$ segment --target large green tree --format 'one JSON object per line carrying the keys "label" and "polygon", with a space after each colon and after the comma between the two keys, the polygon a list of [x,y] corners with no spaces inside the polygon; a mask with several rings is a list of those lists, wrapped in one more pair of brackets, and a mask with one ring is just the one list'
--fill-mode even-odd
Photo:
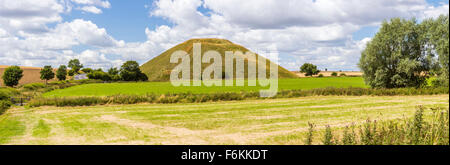
{"label": "large green tree", "polygon": [[444,86],[449,86],[449,15],[442,15],[435,19],[427,19],[422,22],[420,26],[423,30],[424,34],[423,33],[424,43],[423,45],[426,49],[428,54],[432,55],[437,54],[437,60],[436,65],[433,66],[433,70],[439,77],[439,83]]}
{"label": "large green tree", "polygon": [[7,68],[6,68],[3,74],[2,78],[5,85],[8,86],[12,87],[18,85],[19,81],[23,76],[23,70],[18,66],[11,66]]}
{"label": "large green tree", "polygon": [[72,74],[71,76],[75,74],[78,74],[81,68],[83,68],[83,66],[78,59],[73,59],[69,61],[68,65],[69,69],[70,67],[72,71],[71,74]]}
{"label": "large green tree", "polygon": [[379,31],[372,40],[372,41],[367,44],[365,49],[361,55],[359,66],[364,73],[363,75],[366,83],[372,87],[377,88],[417,87],[424,85],[429,72],[432,67],[432,55],[426,52],[426,50],[423,45],[426,39],[423,35],[424,31],[417,23],[415,19],[407,20],[398,18],[394,18],[389,21],[384,21]]}
{"label": "large green tree", "polygon": [[40,75],[41,73],[40,78],[41,80],[45,80],[45,84],[47,84],[48,80],[53,79],[55,77],[55,73],[53,72],[53,68],[50,66],[44,66],[44,67],[42,70],[41,68]]}
{"label": "large green tree", "polygon": [[113,81],[119,81],[121,78],[119,74],[119,69],[115,68],[117,67],[113,67],[109,69],[108,72],[108,73]]}
{"label": "large green tree", "polygon": [[57,71],[56,76],[60,81],[65,80],[66,80],[67,72],[67,67],[64,65],[60,65],[60,66]]}
{"label": "large green tree", "polygon": [[125,81],[147,81],[148,79],[148,77],[140,70],[139,65],[136,61],[127,61],[121,66],[120,73],[120,77]]}
{"label": "large green tree", "polygon": [[311,76],[316,75],[321,71],[317,69],[317,66],[310,63],[306,63],[304,64],[300,67],[300,71],[301,73],[305,73],[305,76]]}

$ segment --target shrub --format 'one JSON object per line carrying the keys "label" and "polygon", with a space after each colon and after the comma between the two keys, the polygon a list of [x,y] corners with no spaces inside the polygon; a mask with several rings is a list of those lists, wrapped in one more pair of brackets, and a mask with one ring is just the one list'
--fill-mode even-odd
{"label": "shrub", "polygon": [[[435,108],[429,108],[432,112],[429,118],[424,117],[425,112],[425,108],[421,106],[418,106],[414,116],[410,118],[399,119],[390,121],[380,122],[367,120],[366,122],[359,126],[359,130],[357,134],[352,127],[351,132],[348,126],[343,130],[343,134],[339,138],[339,135],[332,132],[329,126],[326,127],[324,137],[321,144],[328,145],[337,144],[337,143],[345,145],[449,145],[449,109]],[[312,136],[314,130],[310,129],[308,134],[305,139],[306,144],[312,144]],[[359,141],[355,138],[359,136]]]}
{"label": "shrub", "polygon": [[81,71],[87,74],[92,72],[94,70],[90,68],[84,68],[82,69],[81,70]]}
{"label": "shrub", "polygon": [[27,84],[23,85],[23,88],[29,90],[34,90],[46,87],[46,85],[42,83],[29,83],[31,84]]}
{"label": "shrub", "polygon": [[323,74],[319,74],[318,77],[324,77],[324,75]]}
{"label": "shrub", "polygon": [[9,99],[10,95],[8,93],[4,91],[0,91],[0,100],[5,100]]}
{"label": "shrub", "polygon": [[12,105],[10,101],[8,100],[0,100],[0,115],[2,114]]}
{"label": "shrub", "polygon": [[342,77],[345,77],[347,75],[344,73],[340,73],[341,78]]}
{"label": "shrub", "polygon": [[17,95],[19,94],[19,90],[18,92],[15,88],[11,88],[7,87],[9,88],[0,88],[0,100],[7,100],[12,96]]}
{"label": "shrub", "polygon": [[111,80],[111,76],[107,73],[100,70],[95,70],[97,71],[93,71],[88,74],[87,75],[88,78],[91,79],[101,80],[105,81],[109,81]]}
{"label": "shrub", "polygon": [[338,73],[336,72],[333,72],[332,71],[331,76],[335,77],[338,76]]}
{"label": "shrub", "polygon": [[0,88],[0,115],[4,113],[12,104],[10,101],[10,97],[17,94],[19,92],[13,88]]}

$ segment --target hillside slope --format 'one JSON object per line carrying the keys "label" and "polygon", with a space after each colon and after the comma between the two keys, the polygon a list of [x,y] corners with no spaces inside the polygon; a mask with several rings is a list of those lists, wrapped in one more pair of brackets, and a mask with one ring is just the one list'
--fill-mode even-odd
{"label": "hillside slope", "polygon": [[[194,43],[201,43],[202,49],[202,56],[205,51],[213,50],[218,51],[222,57],[222,70],[225,71],[225,56],[224,58],[225,51],[241,51],[244,53],[250,50],[242,46],[233,43],[227,40],[221,39],[208,38],[204,39],[192,39],[184,42],[164,52],[160,55],[152,59],[140,67],[143,72],[149,77],[149,81],[168,81],[170,78],[170,74],[173,68],[177,66],[177,63],[170,63],[170,57],[173,52],[180,50],[186,51],[190,55],[191,59],[191,68],[192,66],[193,46]],[[278,78],[297,78],[298,76],[282,67],[278,65]],[[245,77],[247,77],[247,62],[245,62]],[[211,64],[202,64],[202,70]],[[269,64],[267,62],[266,73],[269,73]],[[192,74],[192,68],[191,69]]]}

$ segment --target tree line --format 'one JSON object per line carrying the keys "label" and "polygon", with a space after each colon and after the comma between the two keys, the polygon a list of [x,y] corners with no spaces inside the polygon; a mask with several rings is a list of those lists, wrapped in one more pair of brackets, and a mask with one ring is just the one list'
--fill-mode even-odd
{"label": "tree line", "polygon": [[[119,69],[115,67],[110,68],[106,73],[101,68],[97,69],[85,68],[83,66],[78,59],[73,59],[69,61],[68,65],[60,65],[55,74],[53,67],[49,65],[42,68],[40,72],[40,79],[45,81],[46,85],[48,80],[54,79],[56,75],[57,80],[63,81],[67,79],[67,76],[73,76],[78,74],[85,73],[89,79],[97,79],[105,81],[147,81],[148,77],[140,70],[139,65],[136,61],[126,61]],[[13,87],[18,85],[20,80],[23,76],[23,70],[18,66],[11,66],[6,68],[2,77],[4,84],[7,86]]]}

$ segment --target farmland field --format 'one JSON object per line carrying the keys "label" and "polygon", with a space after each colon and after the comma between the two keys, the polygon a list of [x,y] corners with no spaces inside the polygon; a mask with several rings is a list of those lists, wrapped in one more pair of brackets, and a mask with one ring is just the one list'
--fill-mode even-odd
{"label": "farmland field", "polygon": [[[31,83],[36,83],[41,82],[39,83],[44,83],[45,81],[40,79],[40,70],[43,68],[37,67],[28,67],[23,66],[19,67],[23,70],[23,74],[24,76],[20,79],[19,84],[20,85]],[[10,66],[2,65],[0,65],[0,78],[1,78],[6,68]],[[0,79],[0,87],[4,86],[3,82],[4,83],[2,79]],[[58,79],[54,78],[50,80],[48,81],[50,82],[55,81]],[[56,71],[55,69],[54,71]]]}
{"label": "farmland field", "polygon": [[[119,83],[97,84],[88,84],[76,86],[60,90],[55,90],[44,94],[45,97],[76,96],[107,96],[120,94],[137,95],[143,95],[149,93],[159,94],[176,93],[206,93],[229,92],[251,91],[255,91],[268,88],[269,87],[251,86],[247,86],[247,82],[245,82],[246,86],[233,86],[229,87],[225,86],[219,87],[209,87],[201,86],[197,87],[193,86],[187,87],[175,87],[169,82],[139,82],[137,83]],[[300,89],[307,89],[331,87],[367,87],[364,83],[363,77],[328,77],[326,78],[311,78],[289,79],[279,79],[279,90]]]}
{"label": "farmland field", "polygon": [[15,107],[0,116],[0,144],[303,144],[303,139],[308,128],[308,122],[313,122],[317,125],[317,129],[322,129],[327,124],[337,129],[353,123],[358,124],[369,118],[373,120],[390,120],[412,116],[417,105],[423,105],[427,107],[439,107],[448,108],[449,104],[448,95],[434,95],[430,96],[361,96],[357,97],[349,96],[319,96],[299,98],[218,102],[182,104],[149,104],[94,106],[90,107],[47,107],[31,108]]}

